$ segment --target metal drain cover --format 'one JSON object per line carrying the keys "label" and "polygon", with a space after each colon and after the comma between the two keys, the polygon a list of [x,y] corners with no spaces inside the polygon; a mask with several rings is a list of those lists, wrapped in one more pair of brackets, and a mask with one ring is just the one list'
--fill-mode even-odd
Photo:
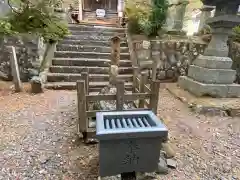
{"label": "metal drain cover", "polygon": [[96,130],[97,128],[96,136],[97,134],[98,139],[118,139],[134,137],[142,137],[140,136],[149,137],[153,136],[155,137],[159,136],[162,138],[167,138],[168,132],[167,128],[164,125],[155,114],[151,111],[115,111],[111,112],[100,112],[96,114],[97,125]]}

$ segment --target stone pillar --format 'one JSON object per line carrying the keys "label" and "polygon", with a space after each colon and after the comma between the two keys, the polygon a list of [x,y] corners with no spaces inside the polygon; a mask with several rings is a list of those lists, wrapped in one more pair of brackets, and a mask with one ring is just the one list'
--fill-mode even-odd
{"label": "stone pillar", "polygon": [[216,7],[212,6],[204,5],[203,6],[200,10],[203,12],[201,12],[200,23],[198,29],[198,31],[202,30],[202,29],[205,25],[206,24],[206,20],[210,18],[211,16],[211,11]]}
{"label": "stone pillar", "polygon": [[[175,8],[174,7],[170,7],[169,9],[168,7],[166,22],[165,27],[166,25],[166,29],[172,29],[173,25],[175,10]],[[174,0],[168,0],[169,5],[170,4],[174,4]]]}
{"label": "stone pillar", "polygon": [[81,21],[83,20],[83,6],[82,2],[83,4],[82,0],[77,1],[79,2],[79,9],[78,20]]}
{"label": "stone pillar", "polygon": [[182,31],[184,19],[185,15],[186,7],[187,6],[189,2],[185,0],[181,0],[178,2],[182,4],[176,6],[176,12],[174,20],[173,29],[173,30],[178,31]]}
{"label": "stone pillar", "polygon": [[238,7],[240,3],[234,0],[211,0],[212,5],[216,5],[216,12],[214,17],[209,19],[207,22],[212,28],[212,37],[210,42],[203,55],[200,55],[193,63],[189,68],[188,72],[188,76],[181,76],[178,82],[181,88],[185,89],[198,96],[202,96],[206,95],[214,97],[219,97],[223,98],[230,97],[240,97],[240,85],[233,83],[236,77],[236,71],[231,69],[232,65],[232,59],[228,57],[228,49],[227,42],[229,34],[232,32],[232,28],[240,24],[240,19],[237,15]]}

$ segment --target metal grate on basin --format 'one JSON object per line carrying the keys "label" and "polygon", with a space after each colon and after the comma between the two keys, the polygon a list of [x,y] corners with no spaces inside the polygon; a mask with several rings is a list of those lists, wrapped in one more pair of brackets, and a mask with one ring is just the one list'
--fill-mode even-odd
{"label": "metal grate on basin", "polygon": [[113,116],[109,115],[111,116],[104,116],[103,120],[104,122],[104,129],[111,129],[130,128],[128,129],[135,128],[144,128],[155,127],[156,125],[156,123],[150,119],[151,118],[147,115],[136,115],[120,116]]}

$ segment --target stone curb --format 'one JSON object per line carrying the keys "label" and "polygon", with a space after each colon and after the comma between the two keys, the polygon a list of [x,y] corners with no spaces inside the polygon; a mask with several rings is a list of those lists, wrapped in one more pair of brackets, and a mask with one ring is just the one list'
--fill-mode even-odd
{"label": "stone curb", "polygon": [[191,101],[186,98],[182,96],[177,95],[170,87],[165,88],[176,98],[185,104],[194,112],[200,114],[202,114],[210,116],[225,116],[236,117],[240,117],[240,107],[235,109],[234,107],[234,109],[230,107],[225,106],[221,107],[218,107],[210,104],[208,105],[199,103],[193,100]]}

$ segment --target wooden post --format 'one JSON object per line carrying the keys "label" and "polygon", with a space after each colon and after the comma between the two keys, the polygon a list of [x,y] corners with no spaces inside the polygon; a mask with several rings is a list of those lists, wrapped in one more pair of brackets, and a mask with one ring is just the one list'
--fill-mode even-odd
{"label": "wooden post", "polygon": [[158,39],[155,43],[155,41],[152,41],[152,47],[151,45],[152,49],[151,47],[152,57],[153,62],[152,65],[152,80],[155,81],[156,81],[157,70],[157,66],[160,59],[160,49],[159,45],[160,41]]}
{"label": "wooden post", "polygon": [[132,92],[135,93],[136,91],[137,86],[137,82],[135,81],[137,81],[138,73],[138,68],[139,67],[135,66],[133,68],[133,88]]}
{"label": "wooden post", "polygon": [[82,79],[81,81],[77,81],[77,90],[78,106],[78,128],[79,132],[85,133],[86,132],[87,132],[88,127],[88,123],[86,111],[86,92],[85,83]]}
{"label": "wooden post", "polygon": [[[87,67],[86,72],[82,72],[82,77],[85,83],[85,87],[86,95],[89,95],[89,70]],[[90,109],[89,108],[89,105],[87,101],[86,103],[86,110]]]}
{"label": "wooden post", "polygon": [[138,65],[139,67],[138,59],[137,61],[136,48],[136,42],[133,42],[132,38],[130,34],[127,34],[128,43],[130,56],[132,63],[132,65],[137,67]]}
{"label": "wooden post", "polygon": [[120,58],[120,42],[121,40],[119,36],[115,36],[111,38],[111,65],[114,65],[119,66]]}
{"label": "wooden post", "polygon": [[118,73],[118,69],[120,61],[120,37],[116,36],[115,35],[112,39],[111,37],[111,65],[109,71],[109,76],[110,76],[109,78],[110,84],[116,84]]}
{"label": "wooden post", "polygon": [[122,81],[117,81],[116,86],[117,90],[116,97],[116,109],[120,111],[123,110],[124,98],[124,90],[125,92],[124,86],[124,82]]}
{"label": "wooden post", "polygon": [[[140,93],[145,93],[145,85],[147,82],[147,74],[143,72],[141,73],[140,86],[140,90],[139,88]],[[139,108],[144,108],[145,102],[145,101],[146,100],[142,99],[140,100],[139,101]]]}
{"label": "wooden post", "polygon": [[11,70],[13,78],[13,80],[15,87],[15,91],[18,92],[22,91],[22,84],[20,79],[19,68],[16,54],[15,47],[11,46],[10,49],[10,58]]}
{"label": "wooden post", "polygon": [[159,94],[160,82],[158,81],[152,81],[151,84],[151,90],[150,103],[150,107],[155,114],[157,114],[158,102],[159,98]]}
{"label": "wooden post", "polygon": [[87,96],[89,93],[89,72],[87,68],[87,72],[82,72],[82,80],[86,81],[85,82],[85,86]]}

